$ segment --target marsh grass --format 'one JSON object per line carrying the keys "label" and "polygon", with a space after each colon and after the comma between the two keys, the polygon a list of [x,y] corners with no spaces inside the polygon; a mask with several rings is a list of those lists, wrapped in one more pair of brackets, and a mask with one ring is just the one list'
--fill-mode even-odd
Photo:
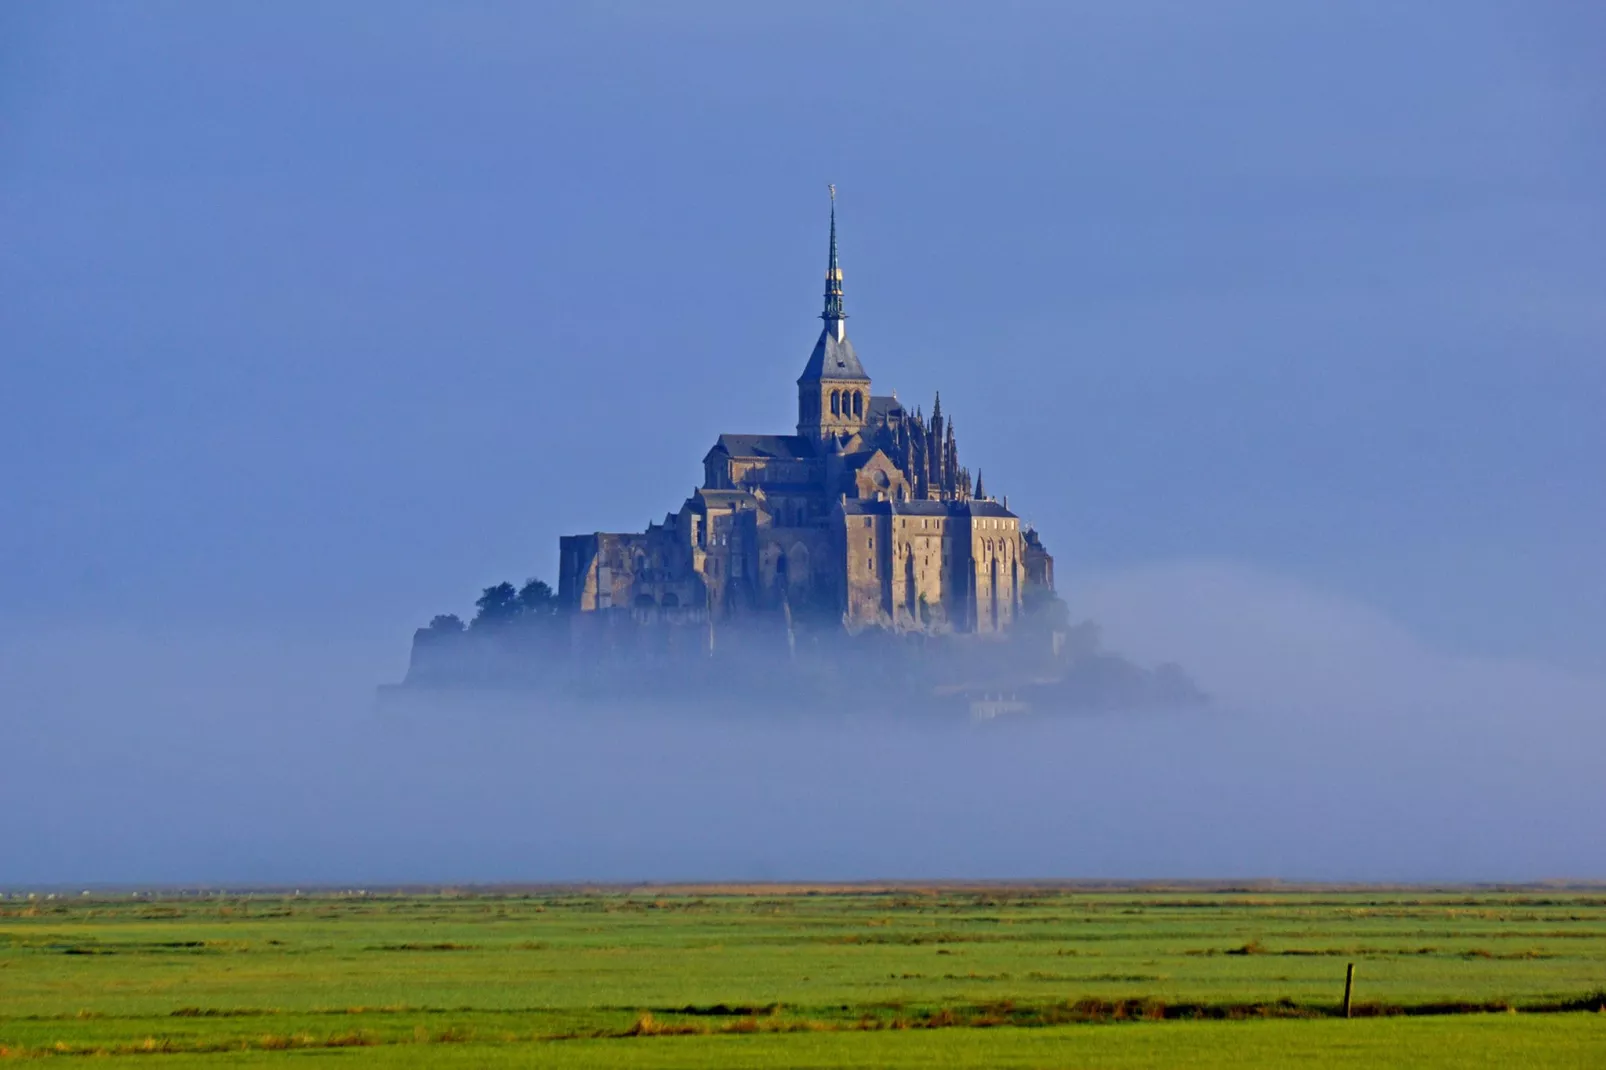
{"label": "marsh grass", "polygon": [[347,1061],[411,1050],[481,1049],[680,1038],[680,1045],[789,1037],[921,1033],[982,1037],[1101,1024],[1146,1030],[1160,1023],[1313,1022],[1337,1016],[1345,961],[1361,960],[1355,1016],[1371,1020],[1606,1015],[1606,898],[1596,895],[1345,892],[1224,894],[1068,890],[766,889],[741,892],[674,891],[323,897],[0,903],[0,1056],[238,1054],[243,1058],[314,1049],[352,1049]]}

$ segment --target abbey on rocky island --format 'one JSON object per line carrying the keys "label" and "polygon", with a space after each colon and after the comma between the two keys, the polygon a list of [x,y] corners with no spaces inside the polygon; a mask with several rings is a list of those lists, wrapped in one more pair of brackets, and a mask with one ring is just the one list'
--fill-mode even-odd
{"label": "abbey on rocky island", "polygon": [[1031,587],[1053,589],[1053,561],[1036,534],[961,465],[952,421],[936,399],[930,416],[904,409],[895,395],[873,395],[871,380],[847,336],[833,194],[822,330],[798,382],[796,434],[722,434],[703,460],[703,483],[679,510],[640,533],[594,533],[561,538],[558,607],[579,614],[617,612],[668,623],[722,620],[749,614],[837,613],[848,630],[879,627],[902,631],[997,633],[1011,628]]}

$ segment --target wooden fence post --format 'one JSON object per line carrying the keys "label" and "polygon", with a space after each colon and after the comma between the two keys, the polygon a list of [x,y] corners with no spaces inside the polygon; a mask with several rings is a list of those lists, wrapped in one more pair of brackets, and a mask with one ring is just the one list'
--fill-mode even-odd
{"label": "wooden fence post", "polygon": [[1347,1019],[1352,1018],[1352,998],[1355,964],[1350,962],[1347,966],[1343,1002],[1343,1015]]}

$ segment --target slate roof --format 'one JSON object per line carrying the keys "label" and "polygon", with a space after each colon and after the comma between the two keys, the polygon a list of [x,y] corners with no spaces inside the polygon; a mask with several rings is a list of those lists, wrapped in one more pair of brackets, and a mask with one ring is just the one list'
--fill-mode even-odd
{"label": "slate roof", "polygon": [[843,457],[843,464],[846,471],[856,471],[862,468],[878,455],[882,456],[891,464],[891,458],[886,456],[885,451],[873,446],[856,451]]}
{"label": "slate roof", "polygon": [[928,516],[944,516],[957,514],[957,503],[925,500],[915,500],[906,502],[896,503],[896,512],[901,515]]}
{"label": "slate roof", "polygon": [[864,499],[849,499],[841,503],[842,511],[847,515],[887,515],[890,511],[891,502],[886,500]]}
{"label": "slate roof", "polygon": [[867,415],[869,422],[887,422],[894,414],[901,415],[905,412],[899,400],[892,396],[880,396],[872,395]]}
{"label": "slate roof", "polygon": [[758,500],[749,492],[738,490],[719,490],[704,488],[698,488],[687,503],[695,512],[705,512],[708,506],[731,508],[757,508]]}
{"label": "slate roof", "polygon": [[803,383],[816,380],[852,380],[869,382],[869,378],[858,359],[851,343],[845,336],[839,341],[828,324],[822,333],[798,382]]}
{"label": "slate roof", "polygon": [[738,434],[721,434],[713,450],[721,450],[731,457],[780,459],[787,460],[808,459],[815,456],[813,442],[805,437],[792,435]]}
{"label": "slate roof", "polygon": [[793,496],[805,494],[823,494],[821,486],[818,482],[811,481],[799,482],[779,482],[766,479],[758,486],[767,498],[782,496]]}
{"label": "slate roof", "polygon": [[832,436],[827,442],[827,446],[830,452],[843,456],[849,456],[876,448],[865,440],[862,432],[857,431],[845,437]]}

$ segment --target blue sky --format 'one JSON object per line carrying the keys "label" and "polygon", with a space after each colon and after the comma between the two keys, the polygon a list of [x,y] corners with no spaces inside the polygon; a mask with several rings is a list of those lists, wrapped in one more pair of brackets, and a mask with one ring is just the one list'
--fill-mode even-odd
{"label": "blue sky", "polygon": [[945,388],[970,462],[1042,528],[1069,571],[1196,555],[1262,563],[1375,601],[1448,642],[1598,660],[1606,619],[1599,458],[1606,453],[1603,76],[1591,62],[1606,22],[1580,4],[1006,4],[975,10],[937,5],[770,6],[310,5],[19,5],[4,14],[1,302],[7,373],[0,597],[14,612],[256,616],[396,629],[502,575],[551,574],[559,532],[636,526],[676,506],[718,431],[785,429],[814,328],[828,180],[840,186],[851,330],[877,382],[914,401]]}
{"label": "blue sky", "polygon": [[[1478,1],[763,4],[169,3],[0,5],[0,630],[66,635],[152,632],[342,641],[354,681],[398,677],[411,629],[438,611],[466,612],[481,585],[554,572],[560,533],[635,529],[679,506],[717,433],[788,430],[797,377],[817,332],[829,181],[838,185],[849,330],[878,388],[924,404],[940,389],[969,465],[1045,533],[1073,609],[1123,623],[1116,634],[1154,656],[1209,656],[1197,639],[1291,589],[1312,592],[1301,622],[1337,602],[1444,659],[1519,661],[1566,673],[1606,674],[1606,296],[1606,16],[1597,4]],[[1274,614],[1242,632],[1247,644],[1288,631]]]}
{"label": "blue sky", "polygon": [[789,427],[793,381],[814,338],[827,181],[840,187],[850,329],[877,383],[915,401],[944,390],[970,464],[1044,530],[1067,573],[1189,557],[1251,562],[1371,601],[1446,644],[1602,666],[1606,343],[1602,18],[1588,4],[1149,3],[948,5],[431,5],[13,4],[0,17],[0,333],[5,355],[0,603],[7,613],[313,622],[394,634],[500,576],[552,575],[558,533],[639,526],[678,505],[716,433]]}

